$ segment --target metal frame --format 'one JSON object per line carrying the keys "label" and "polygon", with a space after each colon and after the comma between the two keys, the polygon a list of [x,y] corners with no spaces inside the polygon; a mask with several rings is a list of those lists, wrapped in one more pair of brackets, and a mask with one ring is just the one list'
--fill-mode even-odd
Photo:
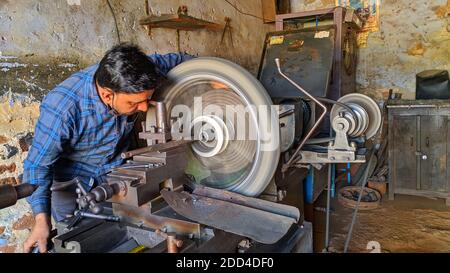
{"label": "metal frame", "polygon": [[[332,18],[336,27],[334,59],[333,64],[333,84],[330,85],[331,89],[331,98],[336,99],[345,94],[342,92],[343,78],[346,74],[343,70],[343,55],[344,25],[347,20],[344,19],[347,11],[344,7],[336,7],[334,8],[320,9],[316,10],[277,15],[276,18],[276,30],[280,31],[284,30],[284,23],[292,19],[298,19],[307,17],[320,16],[323,18]],[[362,20],[354,13],[352,19],[361,22]],[[355,23],[352,27],[354,27],[358,30],[359,23]],[[346,91],[346,93],[352,93],[354,90]],[[353,72],[352,78],[356,74]]]}

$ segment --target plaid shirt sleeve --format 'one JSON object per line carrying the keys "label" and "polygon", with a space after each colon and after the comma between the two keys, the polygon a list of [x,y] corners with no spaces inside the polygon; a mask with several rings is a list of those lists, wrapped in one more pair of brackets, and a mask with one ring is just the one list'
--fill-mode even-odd
{"label": "plaid shirt sleeve", "polygon": [[194,58],[194,56],[188,54],[182,53],[170,53],[162,55],[160,54],[155,54],[149,55],[149,58],[157,65],[161,72],[165,73],[166,74],[173,68],[179,64],[183,62]]}
{"label": "plaid shirt sleeve", "polygon": [[53,176],[52,165],[60,156],[63,151],[64,146],[70,138],[72,134],[73,122],[69,111],[71,104],[71,92],[64,92],[62,85],[54,89],[43,101],[40,107],[40,115],[36,125],[34,138],[29,152],[24,164],[24,174],[23,178],[25,183],[38,185],[37,189],[27,200],[31,206],[34,215],[41,213],[46,213],[50,214],[50,188],[53,181]]}

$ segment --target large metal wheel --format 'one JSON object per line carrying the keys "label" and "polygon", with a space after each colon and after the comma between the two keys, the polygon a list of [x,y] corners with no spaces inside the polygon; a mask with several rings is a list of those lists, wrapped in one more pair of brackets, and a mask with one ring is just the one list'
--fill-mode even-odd
{"label": "large metal wheel", "polygon": [[[279,141],[278,112],[273,111],[272,102],[266,91],[259,81],[246,70],[238,65],[227,60],[216,58],[197,58],[178,65],[168,75],[170,85],[155,98],[165,102],[172,127],[172,135],[186,138],[186,136],[197,137],[198,141],[194,142],[188,150],[188,164],[185,172],[195,178],[195,181],[206,186],[228,190],[249,196],[257,196],[266,188],[273,176],[278,164],[280,154]],[[246,114],[240,117],[228,114],[229,106],[247,110]],[[271,123],[270,140],[266,139],[267,135],[261,133],[262,122],[265,130]],[[249,134],[237,136],[242,127]],[[147,117],[147,126],[151,125],[152,117]],[[186,121],[190,121],[190,126],[186,126]]]}

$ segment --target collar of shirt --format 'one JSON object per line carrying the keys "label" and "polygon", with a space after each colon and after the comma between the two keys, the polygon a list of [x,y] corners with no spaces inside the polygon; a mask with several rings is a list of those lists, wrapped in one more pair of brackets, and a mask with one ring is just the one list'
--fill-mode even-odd
{"label": "collar of shirt", "polygon": [[86,99],[82,103],[82,108],[89,109],[97,111],[100,114],[109,114],[110,108],[106,105],[103,102],[100,98],[94,81],[94,75],[99,65],[94,65],[85,69],[80,73],[85,73],[85,85],[83,97]]}

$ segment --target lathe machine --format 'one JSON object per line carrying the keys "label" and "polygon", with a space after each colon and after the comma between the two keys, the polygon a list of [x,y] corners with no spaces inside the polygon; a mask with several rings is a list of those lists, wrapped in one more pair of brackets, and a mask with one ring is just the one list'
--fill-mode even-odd
{"label": "lathe machine", "polygon": [[[77,179],[58,186],[57,190],[73,184],[77,185],[79,210],[72,216],[57,224],[57,234],[54,240],[54,252],[312,252],[312,224],[304,221],[301,185],[309,168],[318,168],[329,163],[365,162],[363,141],[374,136],[381,124],[381,114],[377,104],[367,96],[354,93],[342,97],[329,109],[320,98],[313,96],[284,73],[283,63],[278,59],[272,60],[281,78],[298,90],[299,99],[282,101],[275,105],[263,85],[245,69],[231,62],[217,58],[197,58],[179,65],[169,73],[170,84],[160,92],[148,114],[138,137],[147,141],[147,146],[123,153],[124,164],[111,170],[107,177],[107,182],[87,192]],[[325,139],[319,137],[323,123],[328,123],[332,129],[333,135]],[[113,205],[106,207],[104,201]]]}
{"label": "lathe machine", "polygon": [[[334,25],[298,30],[269,33],[266,38],[258,79],[237,64],[218,58],[197,58],[181,64],[168,73],[168,84],[155,93],[154,102],[138,131],[138,136],[144,144],[122,154],[125,163],[109,171],[106,182],[88,191],[77,178],[68,182],[55,184],[51,190],[56,191],[76,186],[79,208],[75,213],[56,225],[52,251],[57,252],[245,252],[312,252],[312,224],[305,220],[303,182],[310,168],[326,170],[325,165],[339,163],[361,163],[366,161],[366,141],[375,136],[381,125],[381,113],[377,103],[365,95],[354,93],[354,84],[342,85],[342,94],[336,93],[337,74],[341,60],[335,56],[345,56],[349,52],[336,52],[339,41]],[[17,194],[15,188],[0,188],[10,198],[3,204],[12,205],[18,199],[30,194],[35,188],[29,188],[27,192]]]}

